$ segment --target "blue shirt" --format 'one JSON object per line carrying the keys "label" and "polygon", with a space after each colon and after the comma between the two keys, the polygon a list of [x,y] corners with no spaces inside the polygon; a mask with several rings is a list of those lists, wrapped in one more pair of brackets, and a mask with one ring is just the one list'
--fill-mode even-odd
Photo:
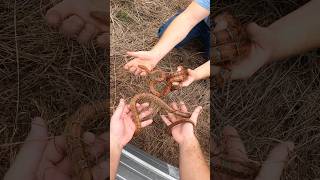
{"label": "blue shirt", "polygon": [[196,0],[194,1],[202,7],[208,10],[209,12],[210,10],[210,0]]}

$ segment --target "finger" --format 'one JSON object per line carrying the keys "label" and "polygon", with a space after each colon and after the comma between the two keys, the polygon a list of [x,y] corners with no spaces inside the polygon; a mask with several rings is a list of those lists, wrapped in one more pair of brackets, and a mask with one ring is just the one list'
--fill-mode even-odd
{"label": "finger", "polygon": [[283,142],[275,147],[268,156],[267,160],[263,163],[262,167],[256,179],[257,180],[267,180],[271,179],[276,180],[280,180],[281,175],[284,168],[288,160],[289,154],[289,153],[293,151],[295,145],[291,142]]}
{"label": "finger", "polygon": [[188,110],[184,102],[182,101],[180,101],[179,105],[180,103],[180,107],[181,111],[187,113],[188,111]]}
{"label": "finger", "polygon": [[181,71],[183,67],[182,66],[178,66],[177,68],[177,72],[180,72]]}
{"label": "finger", "polygon": [[92,168],[93,179],[98,180],[103,180],[108,179],[109,175],[109,163],[108,161],[104,161],[100,163],[99,164]]}
{"label": "finger", "polygon": [[179,82],[173,82],[172,85],[177,86],[179,86]]}
{"label": "finger", "polygon": [[127,106],[126,104],[123,112],[124,114],[128,114],[130,111],[130,105],[128,104]]}
{"label": "finger", "polygon": [[136,106],[138,111],[141,112],[141,111],[149,106],[149,103],[145,103],[141,104],[137,103]]}
{"label": "finger", "polygon": [[233,127],[229,126],[228,126],[223,129],[223,135],[225,139],[226,137],[226,147],[225,147],[227,152],[230,156],[230,158],[234,158],[239,160],[239,161],[248,159],[247,153],[245,149],[245,147],[237,131]]}
{"label": "finger", "polygon": [[181,87],[186,87],[190,85],[193,81],[187,80],[181,83]]}
{"label": "finger", "polygon": [[[50,140],[47,145],[43,155],[43,157],[39,166],[38,173],[38,179],[43,179],[44,176],[47,176],[48,170],[48,169],[57,168],[62,172],[67,173],[69,172],[71,167],[70,162],[71,161],[66,161],[66,159],[64,159],[66,152],[67,147],[66,142],[66,138],[62,136],[57,136],[53,138],[55,139]],[[61,165],[59,166],[61,167],[57,167],[57,164]]]}
{"label": "finger", "polygon": [[134,52],[128,51],[127,54],[128,55],[132,57],[139,58],[140,56],[140,52],[138,51],[139,52]]}
{"label": "finger", "polygon": [[152,108],[149,108],[149,109],[140,113],[139,116],[140,119],[144,119],[146,117],[152,114],[153,110],[152,112]]}
{"label": "finger", "polygon": [[134,73],[136,75],[140,75],[140,74],[142,71],[138,68],[137,67]]}
{"label": "finger", "polygon": [[171,105],[171,107],[175,110],[179,110],[178,106],[176,102],[172,102]]}
{"label": "finger", "polygon": [[171,124],[170,120],[164,115],[160,115],[161,118],[164,123],[168,126]]}
{"label": "finger", "polygon": [[191,121],[196,125],[197,124],[197,120],[200,113],[201,113],[202,108],[203,107],[200,106],[196,107],[196,108],[193,112],[190,118]]}
{"label": "finger", "polygon": [[91,155],[97,158],[98,158],[108,151],[109,149],[109,132],[106,132],[96,137],[94,143],[91,145],[90,150]]}
{"label": "finger", "polygon": [[168,113],[168,118],[170,122],[176,122],[177,120],[176,116],[172,113]]}
{"label": "finger", "polygon": [[71,7],[69,3],[68,5],[68,1],[63,1],[57,4],[52,8],[47,11],[46,16],[46,20],[48,24],[56,28],[61,24],[63,20],[67,18],[67,17],[71,15],[72,11],[69,10],[73,7]]}
{"label": "finger", "polygon": [[48,137],[46,124],[42,118],[37,117],[32,120],[31,128],[30,132],[25,141],[18,154],[17,155],[15,160],[6,174],[4,179],[17,180],[23,179],[28,180],[32,180],[36,178],[34,172],[36,172],[46,146]]}
{"label": "finger", "polygon": [[96,36],[97,32],[98,32],[94,25],[87,23],[86,23],[84,27],[80,33],[79,34],[77,40],[79,43],[84,44],[88,43],[91,39]]}
{"label": "finger", "polygon": [[146,76],[148,74],[144,71],[143,71],[139,74],[142,76]]}
{"label": "finger", "polygon": [[130,69],[133,65],[132,59],[131,61],[130,61],[124,65],[124,67],[126,70],[130,70]]}
{"label": "finger", "polygon": [[151,124],[152,124],[153,120],[152,119],[148,119],[148,120],[141,122],[141,127],[145,127]]}
{"label": "finger", "polygon": [[63,22],[60,28],[60,31],[66,36],[70,37],[74,37],[81,32],[81,31],[85,24],[83,20],[78,16],[77,15],[73,15],[71,16],[65,20]]}
{"label": "finger", "polygon": [[125,108],[125,101],[124,99],[120,99],[119,105],[117,107],[114,113],[113,114],[111,119],[115,119],[114,118],[118,120],[120,120],[120,118]]}
{"label": "finger", "polygon": [[136,67],[132,66],[131,66],[129,70],[131,73],[135,73]]}

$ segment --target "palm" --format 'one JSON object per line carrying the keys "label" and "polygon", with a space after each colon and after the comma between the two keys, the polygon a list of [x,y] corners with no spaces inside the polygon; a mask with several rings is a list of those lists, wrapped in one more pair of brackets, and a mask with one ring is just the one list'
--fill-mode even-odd
{"label": "palm", "polygon": [[[257,175],[256,180],[261,179],[268,179],[279,180],[289,155],[289,152],[293,150],[293,144],[290,142],[285,142],[281,143],[274,148],[270,153],[266,161],[260,167],[260,164],[256,162],[249,159],[247,155],[246,150],[242,141],[237,131],[232,127],[226,127],[223,131],[223,143],[218,147],[215,142],[212,142],[212,153],[213,155],[211,161],[213,170],[217,172],[214,175],[214,179],[229,180],[238,180],[242,179],[247,180],[251,179]],[[231,170],[240,172],[236,174],[231,172]],[[245,176],[250,174],[250,177],[239,177],[241,176]],[[221,171],[221,169],[229,169],[226,171]]]}
{"label": "palm", "polygon": [[248,55],[248,56],[244,58],[239,60],[239,62],[231,66],[232,72],[231,78],[234,79],[244,79],[248,78],[254,74],[257,70],[267,63],[267,62],[270,57],[270,52],[264,47],[257,43],[253,43],[251,47],[251,51]]}
{"label": "palm", "polygon": [[[110,127],[110,135],[111,139],[114,139],[114,141],[118,140],[119,146],[122,147],[124,146],[131,140],[136,129],[135,123],[133,121],[133,117],[129,105],[126,105],[123,99],[121,99],[119,104],[111,118]],[[139,113],[139,118],[142,119],[152,114],[152,109],[150,108],[148,103],[143,103],[145,104],[137,104],[136,107]],[[141,126],[144,127],[152,123],[152,118],[141,123]]]}
{"label": "palm", "polygon": [[[193,137],[194,137],[194,128],[192,124],[188,123],[182,123],[184,124],[179,124],[173,127],[172,126],[171,133],[176,142],[180,143],[179,144]],[[178,117],[171,113],[168,113],[168,116],[162,115],[161,116],[162,119],[167,126],[170,126],[171,124],[180,120],[182,120]],[[202,108],[201,106],[198,106],[193,112],[190,118],[190,121],[195,125],[197,124],[197,120],[199,115]],[[188,112],[186,105],[182,102],[179,103],[179,106],[177,103],[173,102],[171,105],[173,109],[186,113]]]}
{"label": "palm", "polygon": [[127,55],[133,57],[134,59],[125,64],[124,68],[137,75],[146,75],[146,73],[144,69],[139,68],[139,65],[141,65],[145,66],[148,70],[152,70],[155,66],[159,60],[159,58],[157,54],[151,51],[140,51],[136,52],[127,52]]}

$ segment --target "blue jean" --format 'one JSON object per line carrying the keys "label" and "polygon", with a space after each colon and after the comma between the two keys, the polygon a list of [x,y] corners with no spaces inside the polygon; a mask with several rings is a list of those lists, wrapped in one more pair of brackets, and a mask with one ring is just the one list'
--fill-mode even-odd
{"label": "blue jean", "polygon": [[[175,48],[180,48],[184,46],[191,41],[195,39],[199,39],[203,45],[203,56],[208,59],[209,58],[210,48],[210,29],[206,22],[204,20],[200,22],[188,33],[188,34],[182,41],[175,46]],[[181,12],[178,12],[177,14],[172,17],[159,28],[158,33],[158,37],[161,37],[162,35],[171,23]]]}

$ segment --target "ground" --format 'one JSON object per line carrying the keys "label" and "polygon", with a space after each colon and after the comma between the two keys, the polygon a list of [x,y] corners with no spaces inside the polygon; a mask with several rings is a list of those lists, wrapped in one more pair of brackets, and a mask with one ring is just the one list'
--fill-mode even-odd
{"label": "ground", "polygon": [[[150,50],[158,40],[157,33],[158,29],[165,21],[176,13],[179,9],[183,9],[187,6],[187,1],[168,1],[162,0],[150,1],[146,0],[138,1],[123,1],[111,0],[111,24],[110,28],[111,36],[110,77],[111,85],[110,89],[111,103],[111,107],[115,107],[121,98],[125,98],[127,101],[137,93],[145,92],[149,92],[147,78],[136,77],[123,69],[124,64],[130,59],[125,56],[126,51]],[[207,161],[209,158],[209,114],[210,102],[209,104],[210,87],[209,80],[195,83],[188,87],[176,92],[171,93],[165,100],[168,102],[183,100],[191,111],[195,109],[196,106],[200,105],[204,108],[198,121],[197,129],[197,133],[201,146],[205,153]],[[167,134],[164,123],[161,121],[158,115],[154,116],[155,122],[151,127],[145,128],[141,134],[133,139],[132,143],[147,152],[167,162],[177,166],[178,164],[178,148],[172,137]],[[193,47],[185,49],[174,50],[163,59],[158,67],[166,71],[175,71],[178,65],[182,65],[189,68],[194,68],[206,62]]]}
{"label": "ground", "polygon": [[[65,119],[72,113],[82,104],[97,100],[106,100],[108,83],[106,74],[107,70],[107,64],[104,49],[98,48],[93,44],[86,46],[81,46],[75,41],[66,40],[60,33],[55,30],[49,28],[46,24],[43,17],[47,9],[54,4],[48,1],[17,1],[16,7],[14,1],[0,1],[0,16],[1,20],[0,29],[0,127],[0,178],[1,180],[30,129],[31,118],[35,116],[41,116],[47,121],[49,128],[50,136],[57,135],[62,133],[65,125]],[[107,121],[97,121],[90,122],[91,131],[101,132],[107,128]]]}
{"label": "ground", "polygon": [[[29,130],[31,118],[39,114],[48,121],[50,135],[61,134],[65,124],[64,120],[80,105],[91,101],[105,99],[107,95],[108,80],[104,75],[109,69],[105,60],[107,54],[101,49],[92,44],[88,46],[80,46],[77,42],[67,40],[56,31],[46,26],[43,16],[47,8],[52,6],[55,2],[47,1],[17,1],[17,6],[10,0],[0,2],[0,118],[0,179],[7,170]],[[211,126],[212,138],[220,137],[221,129],[226,125],[232,125],[238,129],[246,145],[250,158],[259,161],[263,161],[272,147],[279,141],[292,140],[296,145],[282,179],[312,179],[320,176],[320,160],[319,156],[320,144],[320,103],[319,51],[312,51],[285,61],[274,63],[263,68],[248,80],[228,82],[223,90],[216,88],[212,90],[211,109],[209,99],[209,81],[202,81],[169,96],[166,100],[171,101],[179,99],[184,100],[191,110],[198,104],[204,107],[197,130],[198,138],[208,159],[209,124]],[[111,0],[111,33],[110,71],[111,85],[111,111],[115,107],[121,97],[128,99],[135,94],[146,90],[146,79],[134,77],[121,68],[128,59],[123,56],[127,50],[146,50],[152,47],[157,41],[156,33],[159,26],[179,9],[185,7],[188,2],[163,0],[147,1]],[[226,1],[211,13],[215,14],[231,7],[243,22],[257,21],[260,25],[267,25],[305,3],[301,0],[283,1],[241,0],[231,4]],[[156,117],[156,124],[144,130],[142,134],[134,139],[132,143],[153,155],[177,166],[177,146],[165,132],[163,123]],[[193,68],[204,62],[193,46],[183,49],[175,50],[168,55],[159,66],[165,70],[172,71],[180,64]],[[107,121],[96,121],[92,131],[101,131],[107,128]],[[212,110],[212,119],[209,123],[209,110]]]}
{"label": "ground", "polygon": [[[211,101],[213,121],[211,121],[211,130],[213,137],[218,137],[221,133],[222,126],[230,125],[234,126],[239,132],[246,145],[248,153],[252,159],[259,161],[263,161],[268,153],[275,144],[281,141],[291,140],[295,143],[296,147],[290,158],[282,179],[312,179],[320,176],[320,161],[319,154],[320,146],[319,142],[320,124],[320,112],[319,99],[320,101],[319,51],[315,50],[307,53],[265,66],[261,69],[249,79],[230,82],[221,90],[215,89],[211,92],[213,101]],[[266,26],[304,4],[307,1],[273,1],[240,0],[235,3],[232,1],[224,1],[224,4],[220,4],[215,7],[214,14],[227,9],[231,10],[245,23],[252,21],[256,21],[259,25]]]}

